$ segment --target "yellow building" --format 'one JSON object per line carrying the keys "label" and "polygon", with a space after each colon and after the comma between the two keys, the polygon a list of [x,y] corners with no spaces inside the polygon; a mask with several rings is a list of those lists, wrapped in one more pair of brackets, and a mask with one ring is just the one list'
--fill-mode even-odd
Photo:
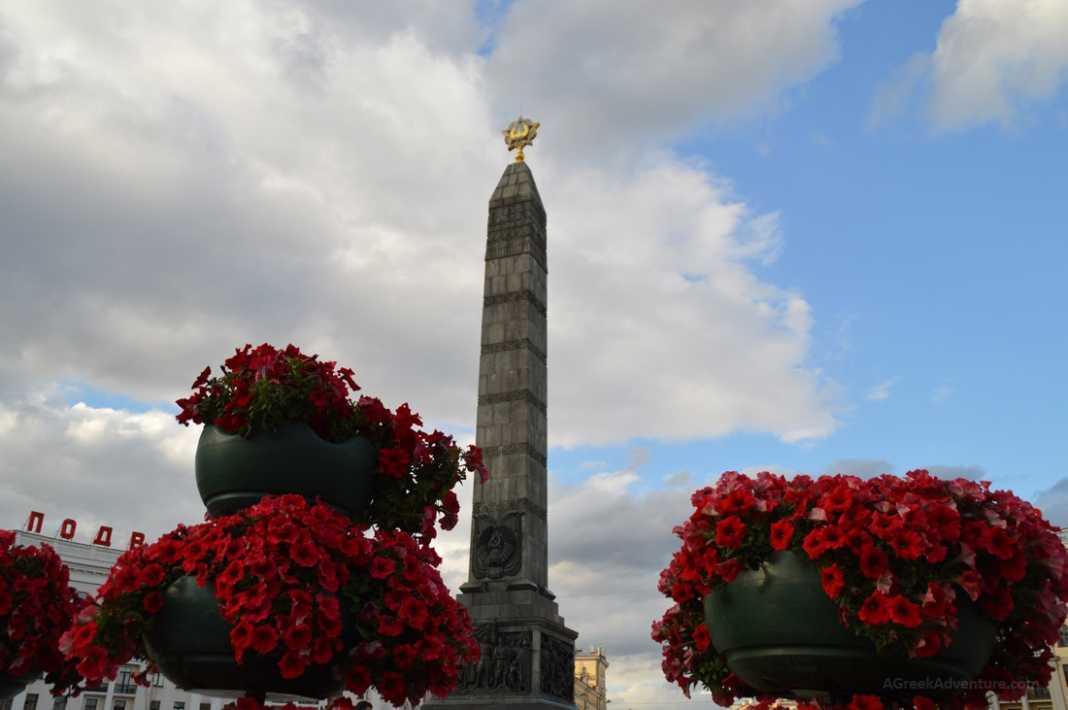
{"label": "yellow building", "polygon": [[587,651],[577,650],[575,656],[574,703],[578,710],[607,710],[606,672],[609,664],[602,648],[594,647]]}

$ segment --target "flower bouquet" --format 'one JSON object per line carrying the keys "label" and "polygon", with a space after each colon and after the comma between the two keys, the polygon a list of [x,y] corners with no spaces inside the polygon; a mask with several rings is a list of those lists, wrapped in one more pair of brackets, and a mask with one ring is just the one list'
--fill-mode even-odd
{"label": "flower bouquet", "polygon": [[249,508],[190,527],[181,526],[155,543],[124,552],[97,595],[97,603],[61,638],[61,648],[90,682],[113,676],[119,666],[135,656],[151,659],[147,672],[161,670],[181,687],[244,694],[261,704],[267,691],[323,698],[347,690],[362,695],[371,685],[391,704],[418,703],[427,691],[446,696],[455,686],[461,663],[478,660],[479,650],[467,612],[451,597],[436,568],[440,561],[436,553],[404,532],[379,530],[373,534],[325,504],[309,505],[301,495],[269,496]]}
{"label": "flower bouquet", "polygon": [[1029,683],[1048,684],[1052,651],[1065,618],[1068,593],[1068,557],[1056,531],[1035,508],[1007,491],[991,491],[988,484],[961,479],[946,482],[918,469],[901,478],[887,475],[865,481],[854,476],[784,477],[761,472],[754,479],[731,471],[691,496],[695,512],[675,532],[684,542],[660,577],[659,589],[675,603],[652,628],[652,638],[662,644],[664,675],[687,691],[700,681],[723,706],[742,696],[799,697],[819,693],[833,703],[854,695],[854,703],[878,708],[880,696],[926,708],[935,696],[943,706],[985,707],[988,689],[1007,700],[1019,697]]}
{"label": "flower bouquet", "polygon": [[458,503],[453,487],[473,471],[485,479],[488,475],[479,450],[473,446],[462,452],[450,435],[422,430],[422,419],[405,403],[392,412],[375,397],[352,398],[359,389],[352,370],[304,353],[291,344],[283,350],[266,344],[240,347],[224,364],[215,378],[206,367],[193,383],[191,396],[178,400],[178,422],[205,424],[197,450],[196,471],[198,488],[211,515],[232,513],[266,495],[299,492],[310,499],[319,498],[362,521],[432,539],[437,521],[446,530],[457,524]]}
{"label": "flower bouquet", "polygon": [[57,644],[61,634],[71,625],[73,617],[82,602],[77,592],[69,584],[69,570],[49,545],[25,546],[15,545],[15,533],[0,530],[0,700],[19,693],[26,684],[42,673],[46,674],[46,680],[61,690],[72,687],[77,682],[77,675],[58,650]]}

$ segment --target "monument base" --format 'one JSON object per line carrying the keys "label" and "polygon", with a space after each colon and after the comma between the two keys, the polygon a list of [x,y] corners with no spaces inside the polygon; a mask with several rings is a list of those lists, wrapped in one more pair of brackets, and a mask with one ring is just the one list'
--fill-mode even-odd
{"label": "monument base", "polygon": [[512,710],[574,710],[574,641],[578,634],[565,626],[549,593],[543,590],[508,589],[505,583],[468,584],[458,598],[470,611],[476,626],[476,636],[482,649],[480,662],[464,667],[457,689],[448,698],[433,698],[421,706],[426,709],[505,708]]}

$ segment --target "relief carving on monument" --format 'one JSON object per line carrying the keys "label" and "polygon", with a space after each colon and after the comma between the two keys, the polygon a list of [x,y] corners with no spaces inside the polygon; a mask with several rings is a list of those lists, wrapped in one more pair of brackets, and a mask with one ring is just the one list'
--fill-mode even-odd
{"label": "relief carving on monument", "polygon": [[569,702],[573,701],[574,693],[574,646],[568,642],[549,635],[543,634],[541,640],[540,664],[541,668],[541,688],[542,692],[549,695],[563,698]]}
{"label": "relief carving on monument", "polygon": [[498,517],[483,513],[474,517],[475,535],[474,570],[476,577],[495,579],[518,574],[522,561],[522,512],[511,512]]}
{"label": "relief carving on monument", "polygon": [[525,693],[530,691],[530,678],[532,635],[531,630],[509,631],[499,631],[493,623],[479,627],[475,633],[481,647],[481,657],[478,663],[465,665],[455,692],[480,692]]}

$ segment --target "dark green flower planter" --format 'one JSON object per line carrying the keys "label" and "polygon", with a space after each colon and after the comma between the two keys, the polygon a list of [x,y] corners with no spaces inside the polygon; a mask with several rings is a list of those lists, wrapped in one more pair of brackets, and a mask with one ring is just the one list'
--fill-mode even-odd
{"label": "dark green flower planter", "polygon": [[[240,665],[236,662],[229,636],[231,625],[222,617],[212,586],[199,587],[193,575],[180,578],[167,589],[164,596],[165,602],[145,640],[148,654],[163,674],[180,688],[207,695],[234,697],[247,693],[273,693],[322,699],[336,695],[343,689],[343,679],[332,665],[309,665],[301,677],[292,680],[282,679],[276,659],[247,651]],[[354,625],[347,618],[342,640],[349,648],[357,642]]]}
{"label": "dark green flower planter", "polygon": [[267,495],[298,493],[313,501],[317,496],[352,517],[361,518],[367,511],[377,464],[377,450],[367,438],[357,437],[342,443],[331,443],[321,438],[306,424],[290,423],[273,432],[261,432],[249,438],[225,433],[213,426],[206,425],[199,440],[195,459],[196,481],[201,498],[212,516],[227,515],[254,504]]}
{"label": "dark green flower planter", "polygon": [[951,645],[933,658],[909,658],[903,655],[878,654],[872,641],[855,636],[840,623],[836,606],[824,593],[816,566],[793,552],[775,553],[763,571],[744,570],[734,581],[704,598],[704,611],[715,649],[724,655],[729,668],[749,685],[760,692],[805,695],[814,692],[844,695],[855,692],[885,695],[942,695],[963,689],[961,684],[976,677],[989,659],[995,640],[996,625],[977,611],[961,592],[957,597],[959,628]]}

